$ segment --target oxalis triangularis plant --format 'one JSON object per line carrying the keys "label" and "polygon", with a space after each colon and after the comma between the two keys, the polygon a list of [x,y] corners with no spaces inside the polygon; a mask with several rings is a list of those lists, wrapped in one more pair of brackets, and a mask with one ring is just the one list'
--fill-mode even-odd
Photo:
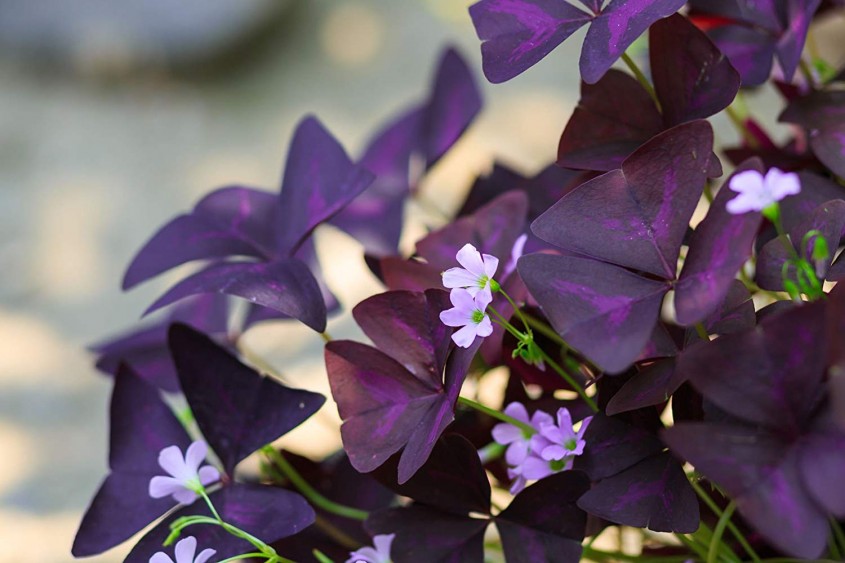
{"label": "oxalis triangularis plant", "polygon": [[[79,558],[103,552],[150,526],[125,561],[195,563],[238,561],[401,562],[748,561],[843,560],[845,552],[845,292],[835,283],[845,276],[845,259],[839,254],[845,222],[845,74],[819,57],[811,35],[814,19],[844,2],[813,0],[482,0],[468,9],[481,43],[484,76],[494,83],[514,79],[582,27],[587,28],[580,60],[581,100],[561,134],[557,162],[528,178],[499,164],[475,182],[455,218],[418,241],[411,257],[398,253],[406,200],[420,196],[420,182],[471,124],[483,105],[471,69],[454,50],[445,51],[423,100],[387,122],[354,159],[315,117],[304,117],[294,133],[279,194],[235,185],[215,190],[153,234],[130,263],[122,284],[126,290],[188,261],[202,264],[153,303],[146,313],[166,308],[159,320],[95,347],[99,368],[113,376],[109,473],[84,516],[72,549]],[[271,445],[316,412],[326,398],[262,375],[239,354],[238,340],[254,323],[300,322],[325,339],[325,369],[340,416],[343,451],[317,462]],[[341,308],[323,280],[311,235],[324,222],[341,229],[364,245],[362,261],[386,286],[351,310],[370,343],[330,339],[325,320]],[[787,143],[775,142],[742,100],[744,90],[772,83],[784,100],[778,120],[792,125]],[[742,135],[739,146],[717,148],[708,118],[724,111]],[[487,372],[503,365],[510,375],[500,403],[482,404],[472,392],[490,385]],[[593,541],[614,526],[640,530],[639,548],[623,551]],[[261,458],[261,475],[240,472],[237,464],[251,455]],[[648,42],[647,56],[627,54],[640,38]]]}

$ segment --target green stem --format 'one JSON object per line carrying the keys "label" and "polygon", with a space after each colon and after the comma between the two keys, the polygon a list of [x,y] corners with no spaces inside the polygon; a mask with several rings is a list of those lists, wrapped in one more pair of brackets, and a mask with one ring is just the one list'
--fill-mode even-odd
{"label": "green stem", "polygon": [[777,301],[784,300],[783,296],[775,292],[762,289],[745,273],[744,269],[739,269],[739,279],[751,293],[761,293]]}
{"label": "green stem", "polygon": [[707,563],[716,563],[719,551],[722,544],[721,539],[728,522],[736,508],[736,503],[732,500],[728,505],[719,519],[715,528],[711,539],[707,557]]}
{"label": "green stem", "polygon": [[579,395],[590,408],[594,412],[598,412],[599,408],[593,399],[588,395],[583,387],[567,372],[545,352],[542,348],[538,347],[538,349],[543,357],[544,361],[550,365]]}
{"label": "green stem", "polygon": [[520,428],[527,436],[531,436],[537,432],[533,427],[528,424],[473,400],[463,396],[458,396],[458,402],[468,407],[488,415],[501,421]]}
{"label": "green stem", "polygon": [[[759,563],[760,559],[758,555],[750,545],[737,527],[728,519],[727,528],[749,556],[754,563]],[[718,518],[721,518],[723,513],[716,503],[698,483],[694,479],[690,479],[690,483],[698,496]]]}
{"label": "green stem", "polygon": [[653,100],[659,111],[661,111],[661,105],[654,89],[654,88],[645,75],[629,55],[624,51],[621,56],[622,60],[628,67],[642,86]]}
{"label": "green stem", "polygon": [[701,545],[693,539],[682,534],[675,533],[675,536],[679,541],[689,549],[694,552],[703,560],[705,560],[707,556],[707,552],[706,547]]}
{"label": "green stem", "polygon": [[327,343],[332,341],[332,338],[330,334],[326,331],[322,332],[320,334],[324,341],[327,342]]}
{"label": "green stem", "polygon": [[689,559],[686,555],[673,556],[653,557],[641,555],[633,555],[618,551],[613,552],[598,549],[587,546],[583,546],[583,557],[591,559],[595,561],[621,561],[641,563],[681,563]]}
{"label": "green stem", "polygon": [[516,314],[520,319],[524,326],[528,334],[531,335],[531,328],[527,320],[524,316],[522,311],[507,293],[500,287],[499,291],[508,302],[514,310]]}
{"label": "green stem", "polygon": [[228,563],[228,562],[241,560],[253,558],[258,558],[265,557],[264,553],[258,552],[254,552],[250,553],[246,553],[234,556],[223,560],[218,563]]}
{"label": "green stem", "polygon": [[317,561],[320,563],[334,563],[334,561],[323,553],[318,549],[312,549],[312,553]]}
{"label": "green stem", "polygon": [[231,534],[248,542],[261,551],[268,560],[275,561],[289,561],[278,556],[273,549],[260,539],[237,527],[224,521],[220,516],[204,489],[200,489],[198,493],[205,501],[218,525]]}
{"label": "green stem", "polygon": [[831,526],[835,537],[839,545],[840,552],[845,556],[845,533],[839,523],[835,518],[831,517]]}
{"label": "green stem", "polygon": [[725,107],[726,114],[734,126],[738,131],[750,148],[759,148],[759,143],[747,127],[744,121],[732,106]]}
{"label": "green stem", "polygon": [[337,515],[356,520],[363,521],[369,516],[368,512],[355,508],[336,503],[326,498],[310,485],[281,454],[274,448],[268,445],[260,449],[281,471],[294,486],[301,493],[314,505],[326,511]]}
{"label": "green stem", "polygon": [[707,330],[701,322],[700,322],[695,324],[695,329],[699,338],[706,342],[710,340],[710,338]]}
{"label": "green stem", "polygon": [[527,323],[535,330],[556,343],[568,351],[569,346],[557,332],[545,323],[529,314],[524,314]]}

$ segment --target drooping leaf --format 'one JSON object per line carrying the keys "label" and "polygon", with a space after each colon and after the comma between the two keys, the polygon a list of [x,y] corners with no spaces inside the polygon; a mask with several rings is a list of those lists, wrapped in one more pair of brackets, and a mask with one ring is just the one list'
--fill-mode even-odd
{"label": "drooping leaf", "polygon": [[111,401],[110,416],[109,474],[94,497],[83,518],[73,544],[72,553],[77,557],[95,555],[123,542],[155,520],[176,504],[171,497],[156,499],[149,496],[149,481],[163,472],[157,461],[160,450],[176,444],[183,452],[191,442],[186,432],[161,398],[158,390],[143,381],[128,368],[124,366],[117,370]]}
{"label": "drooping leaf", "polygon": [[260,448],[295,428],[320,408],[325,400],[324,396],[312,392],[289,388],[243,364],[239,360],[206,336],[186,325],[174,324],[169,331],[169,343],[183,392],[202,433],[223,464],[224,469],[231,475],[236,464]]}
{"label": "drooping leaf", "polygon": [[808,132],[811,149],[818,159],[835,174],[841,177],[845,175],[845,106],[845,92],[837,90],[815,92],[797,100],[790,104],[779,117],[780,121],[798,124]]}
{"label": "drooping leaf", "polygon": [[[389,331],[375,332],[375,327],[370,326],[385,351],[352,341],[332,341],[326,347],[326,364],[333,397],[338,404],[338,411],[344,421],[341,431],[344,447],[354,467],[363,472],[371,471],[386,461],[391,455],[405,447],[399,463],[399,482],[404,483],[421,467],[428,457],[437,439],[454,417],[454,405],[470,363],[482,341],[478,338],[471,348],[457,348],[446,358],[442,339],[450,336],[426,321],[393,334]],[[387,313],[396,308],[397,318],[434,319],[445,307],[444,292],[430,289],[425,295],[408,292],[390,292],[372,297],[365,301],[364,310],[376,309]],[[403,349],[417,330],[416,338],[422,343],[413,351]],[[432,366],[445,366],[445,376],[432,372]],[[412,359],[413,363],[407,367],[401,362]],[[426,351],[431,351],[433,355],[426,359]]]}
{"label": "drooping leaf", "polygon": [[324,332],[326,325],[326,306],[320,287],[307,265],[297,258],[284,258],[269,262],[217,262],[180,281],[161,296],[146,310],[147,314],[189,296],[208,293],[216,293],[241,297],[255,304],[269,308],[299,320],[317,332]]}

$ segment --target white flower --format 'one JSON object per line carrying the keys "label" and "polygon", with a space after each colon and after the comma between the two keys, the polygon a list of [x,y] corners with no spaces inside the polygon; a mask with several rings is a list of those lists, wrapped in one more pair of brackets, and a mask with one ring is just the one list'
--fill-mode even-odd
{"label": "white flower", "polygon": [[203,490],[205,486],[219,480],[220,475],[217,469],[209,465],[199,467],[205,459],[208,449],[205,441],[195,441],[187,448],[184,459],[178,446],[170,446],[161,450],[158,460],[159,465],[171,476],[154,476],[149,483],[149,495],[154,498],[161,498],[172,495],[175,500],[182,504],[189,504],[195,501],[199,492]]}
{"label": "white flower", "polygon": [[482,254],[472,245],[468,243],[456,253],[456,259],[463,268],[452,268],[442,273],[443,285],[447,288],[465,288],[473,298],[481,292],[491,293],[491,283],[499,263],[498,258],[487,254]]}
{"label": "white flower", "polygon": [[216,554],[216,550],[212,549],[205,549],[195,557],[197,542],[196,537],[190,536],[178,541],[174,550],[176,558],[175,562],[165,552],[157,552],[150,558],[149,563],[206,563],[212,556]]}
{"label": "white flower", "polygon": [[373,544],[376,548],[370,547],[364,547],[350,553],[350,556],[345,563],[391,563],[390,554],[390,550],[392,542],[396,534],[390,534],[388,535],[377,535],[373,537]]}
{"label": "white flower", "polygon": [[449,295],[453,308],[441,312],[439,316],[441,321],[447,326],[456,327],[463,327],[452,335],[453,341],[460,347],[468,348],[473,342],[477,336],[486,337],[493,333],[493,328],[489,316],[484,312],[492,300],[492,294],[484,291],[479,292],[473,297],[468,290],[461,288],[454,288]]}
{"label": "white flower", "polygon": [[798,194],[801,190],[800,178],[794,173],[786,173],[776,168],[771,168],[765,176],[754,170],[749,170],[738,173],[730,180],[729,188],[739,194],[726,204],[727,211],[732,214],[741,214],[751,211],[761,211],[789,195]]}

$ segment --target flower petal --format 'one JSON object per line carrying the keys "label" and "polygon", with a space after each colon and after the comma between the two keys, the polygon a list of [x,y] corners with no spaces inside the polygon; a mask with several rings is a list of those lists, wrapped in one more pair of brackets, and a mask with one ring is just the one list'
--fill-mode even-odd
{"label": "flower petal", "polygon": [[207,456],[208,450],[207,444],[203,440],[199,440],[191,443],[191,444],[187,449],[185,456],[185,467],[191,470],[192,474],[196,474],[200,466]]}
{"label": "flower petal", "polygon": [[198,555],[193,563],[206,563],[210,558],[216,554],[216,550],[208,548],[205,549]]}
{"label": "flower petal", "polygon": [[481,254],[479,252],[473,245],[467,243],[460,249],[456,255],[456,258],[459,264],[474,274],[480,277],[485,272]]}
{"label": "flower petal", "polygon": [[504,410],[503,413],[522,422],[529,423],[529,416],[526,407],[521,403],[515,401],[508,404]]}
{"label": "flower petal", "polygon": [[196,538],[192,536],[188,536],[178,542],[175,547],[175,551],[176,563],[194,563],[194,556],[196,552],[197,542]]}
{"label": "flower petal", "polygon": [[470,324],[457,331],[452,335],[452,340],[459,346],[465,348],[470,348],[476,337],[476,325]]}
{"label": "flower petal", "polygon": [[179,447],[174,445],[165,448],[159,453],[158,462],[163,469],[175,478],[182,480],[186,473],[185,468],[185,462]]}
{"label": "flower petal", "polygon": [[794,195],[800,193],[801,189],[801,184],[798,175],[794,173],[786,173],[777,168],[773,168],[768,171],[765,178],[765,182],[769,191],[776,201],[780,201],[785,197],[789,195]]}
{"label": "flower petal", "polygon": [[154,476],[150,481],[148,490],[150,497],[157,499],[166,497],[184,489],[182,482],[172,477],[158,476]]}
{"label": "flower petal", "polygon": [[149,563],[174,563],[172,559],[164,552],[157,552],[150,558]]}
{"label": "flower petal", "polygon": [[190,505],[198,498],[197,494],[190,490],[183,487],[177,491],[176,490],[173,494],[174,499],[179,503],[185,505]]}
{"label": "flower petal", "polygon": [[499,260],[497,257],[487,254],[482,255],[483,268],[484,274],[489,278],[493,278],[495,274],[499,264]]}
{"label": "flower petal", "polygon": [[530,453],[529,446],[529,442],[523,437],[521,435],[519,440],[512,442],[506,451],[505,458],[508,465],[515,466],[522,464]]}
{"label": "flower petal", "polygon": [[489,288],[488,289],[480,291],[475,295],[474,300],[474,307],[472,308],[477,308],[478,310],[485,311],[492,301],[492,294]]}
{"label": "flower petal", "polygon": [[493,331],[492,323],[489,316],[485,315],[481,322],[476,325],[475,331],[477,335],[482,337],[486,337],[491,335]]}
{"label": "flower petal", "polygon": [[391,545],[395,537],[395,534],[384,534],[380,535],[373,536],[373,544],[379,554],[387,560],[389,560]]}
{"label": "flower petal", "polygon": [[210,465],[205,465],[199,469],[198,475],[199,477],[200,483],[204,486],[214,483],[220,480],[220,474],[218,470],[214,467]]}
{"label": "flower petal", "polygon": [[508,423],[499,423],[493,427],[491,434],[493,438],[497,443],[505,445],[512,443],[523,438],[523,435],[521,430],[515,426]]}
{"label": "flower petal", "polygon": [[550,467],[548,462],[537,457],[529,456],[522,465],[522,474],[526,479],[531,480],[541,479],[554,473],[554,472]]}
{"label": "flower petal", "polygon": [[478,285],[479,276],[474,274],[463,268],[454,267],[447,270],[442,274],[442,282],[445,288],[465,288],[474,287]]}
{"label": "flower petal", "polygon": [[764,188],[764,178],[757,170],[747,170],[735,175],[731,180],[729,184],[729,188],[734,191],[740,193],[761,193]]}
{"label": "flower petal", "polygon": [[467,311],[456,307],[451,309],[445,310],[440,313],[439,317],[442,323],[448,326],[455,327],[465,326],[471,323],[471,311]]}
{"label": "flower petal", "polygon": [[476,308],[476,304],[477,296],[475,299],[473,296],[467,289],[455,288],[450,291],[450,300],[453,306],[469,312]]}

